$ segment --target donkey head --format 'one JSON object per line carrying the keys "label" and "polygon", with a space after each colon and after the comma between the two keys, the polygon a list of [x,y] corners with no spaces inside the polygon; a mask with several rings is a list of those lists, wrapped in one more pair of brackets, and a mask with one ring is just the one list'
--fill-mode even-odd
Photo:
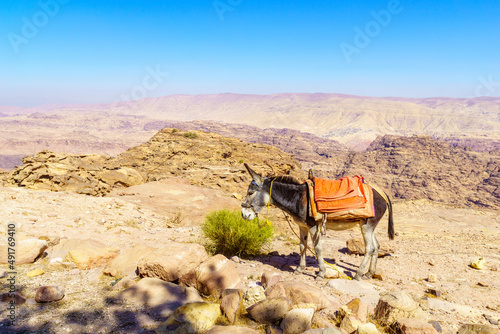
{"label": "donkey head", "polygon": [[269,203],[270,197],[269,190],[264,190],[263,186],[265,179],[259,174],[254,171],[245,163],[244,165],[250,174],[253,180],[249,185],[246,196],[245,200],[242,204],[242,210],[241,210],[243,218],[247,220],[251,220],[257,217],[258,213]]}

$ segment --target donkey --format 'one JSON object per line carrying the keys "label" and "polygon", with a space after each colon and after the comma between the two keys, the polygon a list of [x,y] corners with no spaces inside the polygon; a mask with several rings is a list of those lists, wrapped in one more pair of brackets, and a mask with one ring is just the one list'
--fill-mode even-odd
{"label": "donkey", "polygon": [[[254,171],[245,163],[246,168],[253,179],[248,188],[245,200],[242,204],[242,215],[244,219],[249,220],[256,218],[259,212],[268,205],[272,204],[291,215],[295,223],[299,226],[301,243],[300,248],[300,263],[295,272],[302,273],[306,264],[306,249],[308,233],[310,233],[318,261],[319,271],[317,280],[324,279],[326,269],[323,259],[322,251],[321,228],[322,222],[310,217],[308,208],[310,200],[306,184],[291,176],[285,175],[269,178],[263,177]],[[334,230],[346,230],[359,225],[365,242],[365,255],[356,273],[354,279],[358,280],[363,276],[371,279],[375,272],[380,246],[373,231],[388,208],[389,212],[388,223],[388,237],[393,240],[395,236],[391,201],[388,196],[373,188],[374,211],[375,217],[356,221],[326,221],[326,228]],[[370,262],[369,271],[365,274],[367,263]]]}

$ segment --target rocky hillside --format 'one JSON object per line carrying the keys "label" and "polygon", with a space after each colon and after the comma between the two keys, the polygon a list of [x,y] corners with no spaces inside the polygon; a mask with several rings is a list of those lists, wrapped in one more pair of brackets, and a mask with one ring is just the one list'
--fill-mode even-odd
{"label": "rocky hillside", "polygon": [[336,178],[346,175],[362,175],[367,179],[386,189],[394,198],[405,199],[417,199],[424,198],[439,202],[458,205],[475,206],[495,208],[500,208],[500,152],[475,152],[463,147],[455,146],[443,141],[434,140],[429,137],[421,136],[405,137],[386,135],[375,140],[365,152],[352,152],[327,159],[324,163],[315,165],[314,169],[318,171],[318,175],[329,178]]}
{"label": "rocky hillside", "polygon": [[345,152],[349,151],[346,147],[337,141],[316,136],[310,133],[302,132],[297,130],[269,128],[263,129],[256,127],[243,124],[234,124],[212,121],[198,121],[179,122],[177,121],[157,121],[148,123],[144,126],[144,130],[160,130],[166,127],[181,129],[186,131],[191,130],[197,130],[215,133],[228,137],[238,138],[247,142],[271,145],[291,154],[300,161],[315,161],[334,156],[340,152]]}
{"label": "rocky hillside", "polygon": [[199,131],[184,131],[165,127],[146,143],[130,149],[116,157],[100,155],[84,155],[64,154],[45,151],[23,159],[23,165],[17,168],[5,177],[7,185],[15,185],[28,188],[58,191],[69,191],[98,196],[104,195],[116,188],[121,188],[171,177],[183,177],[193,184],[231,192],[242,193],[249,182],[242,162],[247,162],[262,172],[279,174],[300,173],[300,165],[291,155],[269,145],[247,143],[241,140]]}

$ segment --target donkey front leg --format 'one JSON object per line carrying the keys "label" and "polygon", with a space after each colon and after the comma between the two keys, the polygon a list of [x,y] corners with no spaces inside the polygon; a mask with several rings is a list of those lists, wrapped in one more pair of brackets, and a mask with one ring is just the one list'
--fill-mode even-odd
{"label": "donkey front leg", "polygon": [[322,246],[321,229],[321,225],[316,225],[310,229],[311,237],[312,235],[312,240],[318,263],[319,270],[318,275],[315,280],[323,280],[326,272],[326,268],[323,257],[322,252]]}
{"label": "donkey front leg", "polygon": [[295,273],[298,274],[302,273],[304,271],[306,264],[306,256],[308,233],[308,229],[304,227],[300,226],[299,225],[300,235],[300,262],[298,267],[296,268]]}

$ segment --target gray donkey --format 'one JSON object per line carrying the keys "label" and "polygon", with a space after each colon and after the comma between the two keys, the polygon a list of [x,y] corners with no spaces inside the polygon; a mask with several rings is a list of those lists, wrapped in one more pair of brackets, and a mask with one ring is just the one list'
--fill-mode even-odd
{"label": "gray donkey", "polygon": [[[245,163],[246,168],[253,179],[248,188],[246,197],[241,210],[244,219],[249,220],[256,218],[259,212],[271,203],[291,215],[295,223],[299,226],[301,242],[300,247],[300,264],[295,273],[302,273],[306,264],[306,249],[308,233],[311,234],[313,246],[317,256],[319,271],[317,279],[323,279],[326,271],[322,253],[321,227],[322,223],[310,216],[308,208],[310,201],[308,189],[306,184],[291,176],[286,175],[269,178],[263,177],[254,171]],[[365,273],[368,262],[370,262],[369,269],[365,276],[369,278],[375,273],[380,245],[375,236],[374,231],[387,209],[389,210],[388,225],[388,236],[392,240],[395,236],[391,201],[385,193],[381,194],[372,187],[375,212],[375,217],[356,221],[326,221],[326,229],[343,230],[359,225],[365,242],[365,254],[362,262],[358,269],[354,278],[359,280]]]}

